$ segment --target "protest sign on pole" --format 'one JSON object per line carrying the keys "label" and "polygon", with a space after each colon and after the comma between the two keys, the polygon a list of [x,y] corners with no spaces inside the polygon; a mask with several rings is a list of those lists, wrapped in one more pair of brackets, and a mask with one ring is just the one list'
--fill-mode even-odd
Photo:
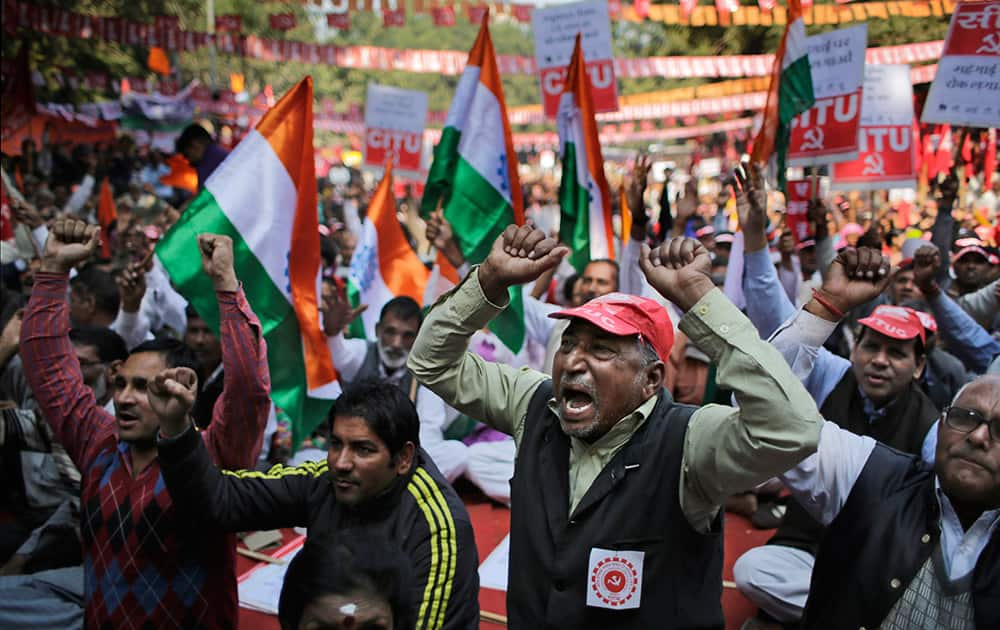
{"label": "protest sign on pole", "polygon": [[608,3],[601,0],[555,6],[534,10],[532,23],[534,35],[536,63],[539,74],[545,117],[554,118],[557,112],[566,72],[572,55],[576,34],[581,34],[586,68],[592,84],[592,95],[595,112],[617,111],[617,82],[614,68]]}
{"label": "protest sign on pole", "polygon": [[420,171],[424,131],[427,115],[427,96],[425,92],[409,90],[369,83],[365,111],[366,136],[364,165],[382,168],[390,157],[395,161],[397,171]]}
{"label": "protest sign on pole", "polygon": [[786,226],[792,233],[796,243],[800,243],[811,235],[811,227],[807,216],[809,203],[813,195],[814,179],[807,180],[792,180],[787,182],[787,194],[785,220]]}
{"label": "protest sign on pole", "polygon": [[840,189],[880,190],[892,188],[915,188],[916,180],[912,90],[908,65],[868,65],[865,69],[865,79],[862,108],[859,154],[856,160],[833,165],[832,176],[834,186]]}
{"label": "protest sign on pole", "polygon": [[834,163],[857,158],[861,102],[867,40],[867,24],[863,24],[806,38],[816,104],[792,120],[788,160],[789,166],[805,166]]}
{"label": "protest sign on pole", "polygon": [[978,2],[960,2],[953,13],[943,52],[923,110],[922,121],[926,123],[943,123],[979,127],[1000,127],[1000,0]]}

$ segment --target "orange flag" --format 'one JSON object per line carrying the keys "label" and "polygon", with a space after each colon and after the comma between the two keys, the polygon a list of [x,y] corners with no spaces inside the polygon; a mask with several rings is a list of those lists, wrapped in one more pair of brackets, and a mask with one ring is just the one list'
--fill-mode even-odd
{"label": "orange flag", "polygon": [[160,178],[160,183],[164,185],[185,190],[194,195],[198,189],[198,179],[196,170],[191,166],[183,155],[176,153],[166,159],[166,164],[171,167],[171,172],[165,175]]}
{"label": "orange flag", "polygon": [[101,183],[97,212],[97,218],[101,228],[101,239],[102,257],[106,259],[111,257],[110,240],[110,229],[112,225],[117,219],[117,212],[109,180],[106,176]]}
{"label": "orange flag", "polygon": [[625,184],[619,187],[621,218],[621,236],[622,244],[625,245],[629,242],[632,223],[632,213],[628,206],[626,197]]}
{"label": "orange flag", "polygon": [[164,49],[157,47],[150,48],[147,60],[147,65],[150,70],[161,75],[169,75],[171,71],[171,67],[169,59]]}

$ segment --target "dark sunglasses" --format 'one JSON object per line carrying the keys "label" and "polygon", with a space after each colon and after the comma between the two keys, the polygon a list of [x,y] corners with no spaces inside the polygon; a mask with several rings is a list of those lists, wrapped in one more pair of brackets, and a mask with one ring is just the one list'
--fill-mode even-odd
{"label": "dark sunglasses", "polygon": [[969,433],[977,429],[980,424],[987,424],[990,436],[993,441],[1000,441],[1000,417],[988,420],[981,414],[975,411],[959,407],[951,406],[944,409],[943,414],[944,420],[948,427],[957,431],[964,433]]}

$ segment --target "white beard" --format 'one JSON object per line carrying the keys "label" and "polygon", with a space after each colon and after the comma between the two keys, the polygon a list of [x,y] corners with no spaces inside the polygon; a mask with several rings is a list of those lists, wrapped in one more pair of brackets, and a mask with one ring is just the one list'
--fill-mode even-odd
{"label": "white beard", "polygon": [[391,356],[378,340],[376,344],[380,362],[388,369],[394,371],[399,369],[405,366],[408,358],[408,352],[403,353],[401,357],[395,355],[395,353]]}

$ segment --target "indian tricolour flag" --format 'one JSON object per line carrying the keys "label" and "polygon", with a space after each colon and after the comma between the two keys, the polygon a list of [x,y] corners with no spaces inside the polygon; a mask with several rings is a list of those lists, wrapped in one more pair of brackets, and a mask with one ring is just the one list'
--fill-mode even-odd
{"label": "indian tricolour flag", "polygon": [[[422,202],[422,212],[427,216],[440,205],[467,262],[476,265],[485,259],[494,241],[510,223],[524,224],[523,202],[502,87],[494,50],[489,33],[487,12],[454,96],[440,140],[436,147]],[[524,343],[525,333],[521,287],[511,287],[509,307],[490,323],[490,327],[512,352],[517,353]]]}
{"label": "indian tricolour flag", "polygon": [[415,300],[418,304],[422,302],[430,273],[421,261],[406,238],[397,216],[392,177],[392,166],[391,161],[386,167],[384,175],[371,200],[358,242],[351,260],[348,288],[348,297],[353,305],[366,304],[369,308],[351,324],[351,336],[371,339],[375,339],[375,327],[383,305],[394,297],[407,296]]}
{"label": "indian tricolour flag", "polygon": [[320,256],[313,146],[312,79],[306,76],[273,107],[206,181],[205,187],[155,248],[175,287],[216,331],[219,323],[219,311],[210,279],[202,271],[197,242],[198,233],[218,233],[233,239],[235,268],[249,303],[260,320],[267,345],[273,401],[293,419],[293,439],[296,444],[325,419],[332,400],[341,392],[319,319],[317,304]]}
{"label": "indian tricolour flag", "polygon": [[569,245],[571,249],[569,261],[579,274],[591,260],[614,258],[614,239],[611,218],[610,190],[605,175],[591,93],[591,84],[585,68],[580,35],[578,35],[558,110],[557,122],[562,152],[562,178],[559,191],[559,199],[561,210],[560,241]]}
{"label": "indian tricolour flag", "polygon": [[772,155],[776,155],[776,168],[779,185],[783,190],[786,182],[785,166],[792,119],[812,106],[815,100],[806,41],[805,25],[802,17],[801,0],[788,0],[789,6],[787,24],[775,58],[764,114],[763,124],[754,141],[751,159],[756,164],[766,163]]}

